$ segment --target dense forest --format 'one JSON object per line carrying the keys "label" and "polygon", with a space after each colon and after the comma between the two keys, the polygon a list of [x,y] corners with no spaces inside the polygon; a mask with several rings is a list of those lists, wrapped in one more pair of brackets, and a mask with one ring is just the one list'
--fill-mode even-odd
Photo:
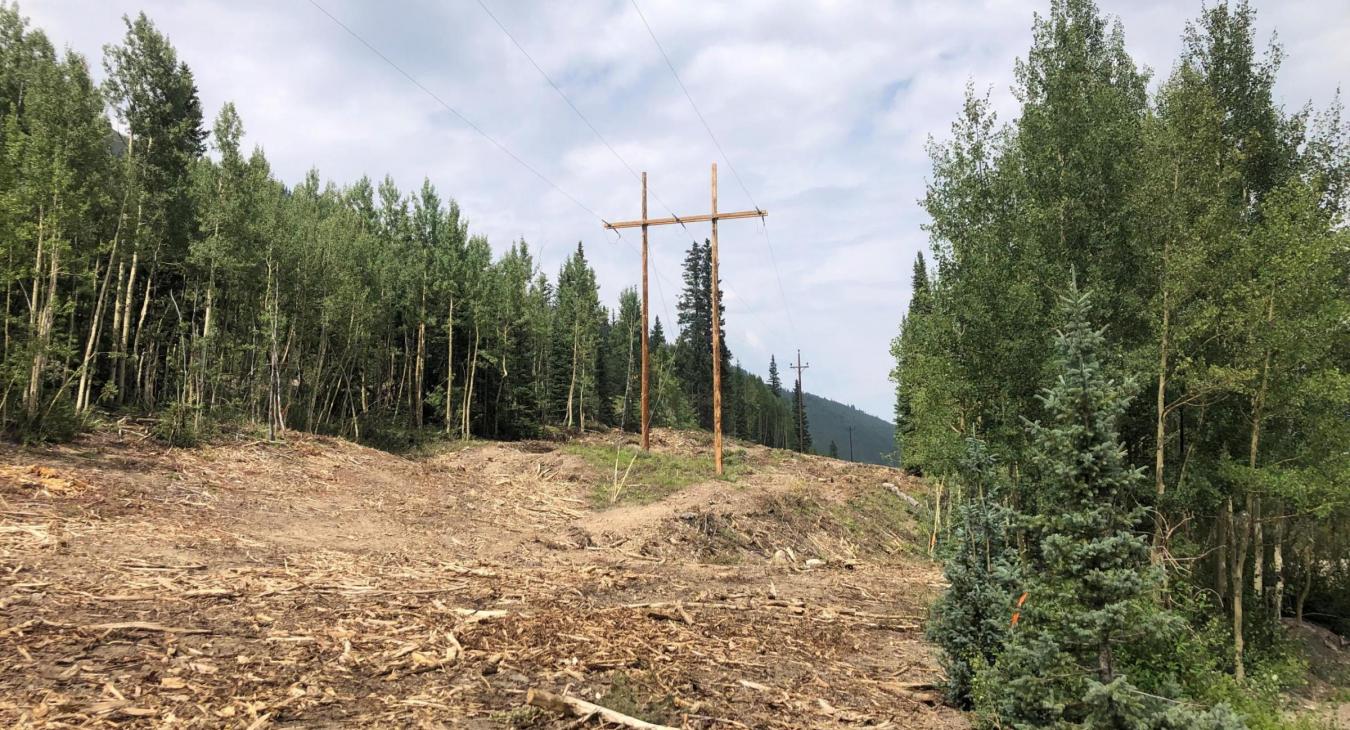
{"label": "dense forest", "polygon": [[[485,237],[473,234],[461,209],[428,181],[409,193],[388,179],[339,185],[310,172],[294,186],[278,181],[261,149],[243,150],[243,121],[228,103],[207,129],[192,72],[146,16],[126,20],[125,37],[104,49],[105,82],[95,85],[84,57],[58,52],[41,30],[30,28],[15,6],[0,4],[0,237],[5,247],[1,422],[8,433],[27,440],[67,437],[104,413],[154,417],[161,438],[188,444],[225,422],[263,422],[272,437],[291,428],[395,445],[434,431],[458,437],[522,438],[553,429],[638,428],[640,302],[632,288],[619,293],[617,307],[607,309],[581,243],[551,280],[522,240],[497,257]],[[686,256],[677,333],[654,321],[651,383],[653,425],[712,427],[710,248],[696,242]],[[734,363],[722,345],[724,422],[727,435],[782,446],[795,430],[793,411],[774,387]]]}
{"label": "dense forest", "polygon": [[1034,19],[1032,48],[1015,66],[1016,119],[996,120],[987,97],[971,90],[948,139],[930,143],[932,171],[923,205],[930,217],[931,257],[914,262],[912,299],[895,343],[897,445],[904,465],[947,484],[954,501],[944,513],[952,590],[942,607],[936,636],[945,649],[954,700],[974,705],[986,722],[1008,726],[1225,727],[1238,718],[1180,716],[1190,702],[1236,706],[1249,724],[1269,719],[1274,703],[1249,699],[1299,674],[1281,629],[1283,616],[1350,629],[1350,544],[1342,527],[1350,520],[1350,187],[1350,135],[1337,100],[1326,110],[1285,111],[1273,97],[1283,52],[1273,43],[1262,52],[1248,4],[1213,3],[1184,28],[1182,55],[1164,77],[1154,80],[1129,57],[1123,28],[1086,0],[1053,0],[1048,14]]}

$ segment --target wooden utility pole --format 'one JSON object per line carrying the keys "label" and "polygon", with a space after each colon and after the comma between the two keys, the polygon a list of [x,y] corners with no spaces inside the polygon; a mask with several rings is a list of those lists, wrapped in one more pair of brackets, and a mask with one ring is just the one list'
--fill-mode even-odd
{"label": "wooden utility pole", "polygon": [[[648,224],[644,222],[642,226],[642,270],[641,281],[642,287],[641,314],[642,322],[641,345],[641,408],[640,421],[642,449],[647,452],[650,448],[649,375],[649,312],[648,289]],[[641,205],[642,220],[647,220],[647,174],[645,170],[641,175],[642,190]]]}
{"label": "wooden utility pole", "polygon": [[711,333],[713,390],[712,394],[714,429],[714,453],[715,473],[719,476],[723,474],[723,451],[721,401],[721,356],[718,256],[717,180],[717,164],[713,162],[711,168],[711,280],[710,284],[711,296]]}
{"label": "wooden utility pole", "polygon": [[723,473],[720,382],[721,376],[720,351],[721,347],[718,263],[718,220],[764,218],[768,213],[761,209],[719,213],[717,207],[717,165],[713,162],[711,174],[711,213],[684,217],[648,218],[646,200],[646,172],[642,173],[642,219],[603,224],[606,229],[641,228],[643,232],[642,259],[642,297],[643,313],[641,407],[642,449],[649,450],[650,415],[649,408],[648,289],[648,227],[656,225],[681,225],[698,222],[711,222],[711,253],[712,353],[715,469],[718,476]]}
{"label": "wooden utility pole", "polygon": [[803,416],[805,395],[802,386],[802,371],[810,367],[809,362],[803,366],[801,359],[800,349],[797,352],[797,364],[788,366],[797,371],[796,386],[798,414],[797,424],[798,428],[798,451],[804,453],[805,449],[804,443],[804,420]]}

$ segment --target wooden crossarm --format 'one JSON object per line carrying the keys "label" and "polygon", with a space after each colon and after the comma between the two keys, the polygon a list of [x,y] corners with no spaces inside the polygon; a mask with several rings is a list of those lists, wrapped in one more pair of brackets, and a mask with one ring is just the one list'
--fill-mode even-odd
{"label": "wooden crossarm", "polygon": [[662,225],[684,224],[720,220],[754,218],[761,218],[767,216],[767,211],[757,209],[753,210],[712,214],[705,214],[683,217],[652,218],[639,220],[621,221],[612,223],[606,222],[603,227],[612,230],[626,228],[637,228],[645,224],[649,226]]}

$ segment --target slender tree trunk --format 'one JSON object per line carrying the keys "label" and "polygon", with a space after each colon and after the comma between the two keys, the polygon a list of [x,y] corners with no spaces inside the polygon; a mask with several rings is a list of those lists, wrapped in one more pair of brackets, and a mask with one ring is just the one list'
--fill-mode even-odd
{"label": "slender tree trunk", "polygon": [[122,304],[121,325],[118,342],[117,351],[118,357],[116,379],[119,402],[125,402],[126,382],[126,371],[130,333],[130,326],[133,295],[136,282],[136,276],[139,260],[139,251],[134,249],[128,269],[127,283]]}
{"label": "slender tree trunk", "polygon": [[[1153,563],[1160,564],[1165,550],[1165,520],[1162,510],[1166,486],[1165,475],[1166,417],[1166,393],[1170,339],[1171,307],[1169,280],[1172,238],[1170,234],[1164,238],[1160,287],[1162,299],[1162,312],[1159,347],[1158,376],[1155,409],[1155,525],[1151,555]],[[1179,191],[1179,165],[1174,165],[1173,196]]]}
{"label": "slender tree trunk", "polygon": [[141,351],[142,334],[151,299],[151,295],[157,271],[157,262],[158,258],[157,254],[146,278],[144,294],[142,299],[132,346],[132,356],[136,363],[136,380],[142,402],[149,406],[153,406],[153,398],[142,385],[142,381],[145,371],[144,367],[146,359]]}
{"label": "slender tree trunk", "polygon": [[269,441],[275,441],[280,430],[280,405],[279,392],[280,388],[276,298],[274,265],[269,254],[267,265],[267,299],[269,316],[268,396],[267,394],[268,435]]}
{"label": "slender tree trunk", "polygon": [[[1233,592],[1233,617],[1235,676],[1239,682],[1245,681],[1243,621],[1243,598],[1244,586],[1243,575],[1249,538],[1254,532],[1257,542],[1253,561],[1254,589],[1259,599],[1262,587],[1259,578],[1264,557],[1261,532],[1260,495],[1249,489],[1247,496],[1247,511],[1242,531],[1233,530],[1236,536],[1231,573]],[[1264,406],[1268,386],[1272,352],[1267,347],[1264,352],[1261,380],[1257,390],[1253,396],[1248,466],[1252,472],[1257,468]],[[1268,298],[1267,325],[1273,324],[1274,310],[1273,294]],[[1230,514],[1232,509],[1230,500],[1229,506]]]}
{"label": "slender tree trunk", "polygon": [[452,294],[449,301],[446,328],[447,341],[446,380],[446,385],[444,409],[445,430],[447,434],[451,433],[453,418],[453,395],[454,373],[453,361],[454,353],[454,316],[455,300]]}
{"label": "slender tree trunk", "polygon": [[[1265,547],[1263,526],[1262,499],[1260,493],[1250,493],[1249,498],[1249,510],[1253,533],[1253,590],[1258,599],[1264,597],[1264,573]],[[1271,351],[1267,347],[1264,352],[1261,379],[1257,392],[1253,395],[1249,455],[1249,469],[1254,472],[1257,467],[1264,408],[1268,387],[1271,364]],[[1267,316],[1267,326],[1273,324],[1274,306],[1274,299],[1272,294],[1268,299]]]}
{"label": "slender tree trunk", "polygon": [[476,381],[477,364],[481,339],[480,326],[475,318],[474,329],[474,342],[468,367],[464,397],[461,409],[461,438],[465,440],[470,439],[471,429],[472,400]]}
{"label": "slender tree trunk", "polygon": [[572,355],[571,374],[569,384],[567,400],[567,412],[565,420],[565,426],[569,431],[573,424],[573,410],[574,394],[576,387],[579,352],[578,348],[579,344],[578,340],[579,336],[579,324],[574,323],[573,351]]}
{"label": "slender tree trunk", "polygon": [[[29,379],[24,398],[24,412],[30,423],[36,418],[40,399],[42,370],[45,366],[46,344],[42,325],[46,318],[48,308],[43,303],[43,258],[46,233],[46,210],[40,206],[38,219],[37,242],[29,305],[29,319],[33,342],[33,349]],[[52,282],[54,286],[55,272],[52,272]]]}
{"label": "slender tree trunk", "polygon": [[[127,279],[124,300],[121,304],[120,331],[117,339],[115,379],[118,402],[125,402],[125,381],[131,311],[141,244],[141,231],[144,218],[144,191],[140,186],[138,178],[137,185],[138,202],[132,241],[132,255],[127,272]],[[153,145],[153,137],[147,141],[147,154]]]}
{"label": "slender tree trunk", "polygon": [[1302,549],[1302,570],[1303,584],[1296,599],[1295,614],[1298,622],[1302,625],[1304,618],[1304,608],[1306,599],[1311,590],[1313,577],[1312,550],[1310,545]]}
{"label": "slender tree trunk", "polygon": [[419,428],[423,425],[424,389],[424,382],[426,350],[427,290],[424,264],[416,347],[416,360],[414,366],[414,383],[411,406],[414,427]]}
{"label": "slender tree trunk", "polygon": [[317,429],[316,418],[316,409],[323,380],[324,367],[327,350],[327,317],[323,316],[319,336],[319,350],[316,367],[309,388],[310,394],[306,415],[306,430],[313,432]]}
{"label": "slender tree trunk", "polygon": [[[87,411],[91,405],[89,396],[93,378],[94,356],[101,328],[106,297],[111,279],[112,271],[116,264],[119,233],[115,233],[106,269],[98,293],[80,368],[80,378],[77,386],[76,403],[76,411],[82,413]],[[118,231],[120,232],[121,223],[119,218]]]}
{"label": "slender tree trunk", "polygon": [[1264,580],[1265,547],[1264,530],[1263,503],[1261,495],[1255,494],[1249,499],[1253,536],[1253,555],[1252,588],[1255,597],[1259,600],[1263,599],[1266,594]]}
{"label": "slender tree trunk", "polygon": [[1165,521],[1162,511],[1162,504],[1165,493],[1166,397],[1170,315],[1169,295],[1165,284],[1162,295],[1163,306],[1158,368],[1155,415],[1155,520],[1152,550],[1152,557],[1155,564],[1160,563],[1165,546]]}
{"label": "slender tree trunk", "polygon": [[1221,514],[1216,517],[1214,526],[1215,538],[1214,544],[1216,560],[1215,573],[1216,581],[1215,590],[1220,599],[1221,605],[1224,597],[1228,594],[1230,586],[1227,569],[1230,561],[1228,546],[1229,535],[1228,528],[1231,522],[1231,514]]}
{"label": "slender tree trunk", "polygon": [[[1283,544],[1285,537],[1287,524],[1284,516],[1278,516],[1274,524],[1274,540],[1272,548],[1272,569],[1275,579],[1270,598],[1270,611],[1273,621],[1277,626],[1282,616],[1285,585]],[[1277,504],[1277,511],[1282,511]]]}
{"label": "slender tree trunk", "polygon": [[1230,521],[1229,529],[1233,539],[1230,568],[1234,655],[1234,672],[1236,680],[1240,683],[1245,681],[1243,608],[1246,585],[1244,580],[1245,564],[1251,525],[1250,514],[1234,515],[1231,496],[1226,502],[1226,512]]}

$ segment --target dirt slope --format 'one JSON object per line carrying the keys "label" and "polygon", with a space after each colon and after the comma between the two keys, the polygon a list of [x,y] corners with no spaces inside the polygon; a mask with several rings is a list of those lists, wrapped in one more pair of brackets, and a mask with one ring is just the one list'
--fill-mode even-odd
{"label": "dirt slope", "polygon": [[[329,438],[293,435],[282,445],[236,440],[194,450],[167,449],[140,434],[97,433],[73,445],[39,449],[0,447],[0,641],[8,670],[0,674],[0,726],[293,727],[556,727],[574,721],[524,703],[530,687],[574,695],[652,721],[683,727],[966,727],[963,719],[915,687],[940,676],[918,624],[941,576],[914,546],[922,541],[903,492],[922,489],[890,470],[746,447],[735,480],[695,482],[650,504],[596,502],[613,473],[554,443],[482,444],[408,460]],[[683,434],[659,433],[658,452],[691,455],[696,444]],[[599,450],[615,436],[596,436],[580,446]]]}

